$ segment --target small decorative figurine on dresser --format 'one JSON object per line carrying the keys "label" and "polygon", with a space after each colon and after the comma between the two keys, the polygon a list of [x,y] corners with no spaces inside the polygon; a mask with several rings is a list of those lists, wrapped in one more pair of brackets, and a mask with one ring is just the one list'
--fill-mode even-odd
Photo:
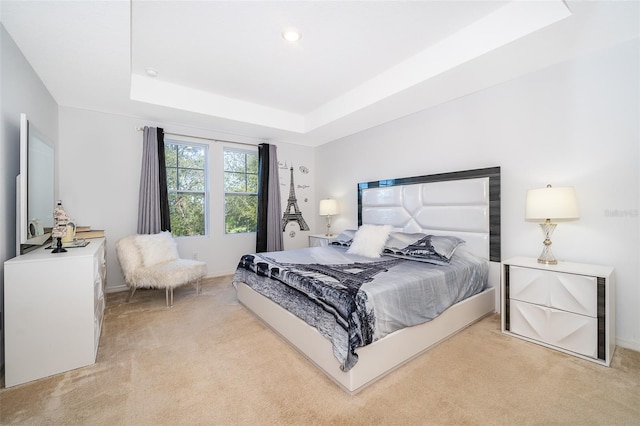
{"label": "small decorative figurine on dresser", "polygon": [[59,253],[68,251],[62,246],[62,239],[66,236],[67,230],[67,224],[69,221],[69,217],[62,205],[62,202],[59,200],[54,210],[53,217],[54,215],[54,226],[52,232],[52,238],[57,239],[56,247],[52,250],[52,253]]}

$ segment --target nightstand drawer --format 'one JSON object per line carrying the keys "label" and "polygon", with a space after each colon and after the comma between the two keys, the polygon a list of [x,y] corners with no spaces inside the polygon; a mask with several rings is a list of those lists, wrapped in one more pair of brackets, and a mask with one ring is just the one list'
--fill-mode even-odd
{"label": "nightstand drawer", "polygon": [[598,322],[596,318],[571,313],[515,300],[510,300],[510,331],[519,335],[589,357],[598,358]]}
{"label": "nightstand drawer", "polygon": [[510,266],[509,271],[510,279],[509,298],[575,313],[597,318],[598,295],[597,290],[597,277],[537,269],[514,266]]}
{"label": "nightstand drawer", "polygon": [[325,247],[331,245],[331,243],[335,240],[336,236],[334,235],[328,236],[323,234],[320,234],[316,235],[310,235],[309,238],[309,247]]}

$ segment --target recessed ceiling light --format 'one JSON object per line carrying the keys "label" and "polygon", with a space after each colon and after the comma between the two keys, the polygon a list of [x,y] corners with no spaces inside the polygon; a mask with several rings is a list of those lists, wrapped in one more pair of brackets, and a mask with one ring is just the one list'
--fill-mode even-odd
{"label": "recessed ceiling light", "polygon": [[290,29],[282,32],[282,37],[287,41],[292,42],[296,42],[300,40],[301,39],[301,35],[300,31],[294,29]]}
{"label": "recessed ceiling light", "polygon": [[153,68],[149,67],[145,69],[146,74],[150,77],[154,77],[154,78],[158,76],[158,71]]}

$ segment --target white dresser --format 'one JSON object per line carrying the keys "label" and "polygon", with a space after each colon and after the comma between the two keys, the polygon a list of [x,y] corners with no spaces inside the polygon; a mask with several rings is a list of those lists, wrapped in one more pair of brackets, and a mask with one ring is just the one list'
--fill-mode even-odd
{"label": "white dresser", "polygon": [[536,259],[520,257],[503,261],[502,274],[502,331],[511,335],[531,341],[586,359],[609,366],[615,349],[615,293],[613,267],[563,262],[553,265],[539,264]]}
{"label": "white dresser", "polygon": [[96,359],[105,307],[104,292],[106,278],[105,239],[90,239],[88,246],[68,249],[66,253],[53,254],[50,249],[42,248],[6,261],[4,265],[5,339],[5,386],[9,387],[44,377],[92,364]]}

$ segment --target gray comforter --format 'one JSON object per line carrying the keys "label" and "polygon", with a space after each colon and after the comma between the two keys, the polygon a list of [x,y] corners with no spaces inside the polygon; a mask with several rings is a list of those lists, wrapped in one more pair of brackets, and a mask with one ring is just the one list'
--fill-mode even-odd
{"label": "gray comforter", "polygon": [[334,354],[340,362],[342,371],[347,371],[356,364],[358,357],[355,350],[399,329],[430,321],[452,305],[483,290],[488,282],[488,262],[474,256],[461,247],[452,258],[450,264],[445,266],[384,256],[376,260],[346,253],[346,248],[331,246],[246,255],[241,258],[233,282],[243,282],[259,293],[269,298],[311,325],[332,342]]}

